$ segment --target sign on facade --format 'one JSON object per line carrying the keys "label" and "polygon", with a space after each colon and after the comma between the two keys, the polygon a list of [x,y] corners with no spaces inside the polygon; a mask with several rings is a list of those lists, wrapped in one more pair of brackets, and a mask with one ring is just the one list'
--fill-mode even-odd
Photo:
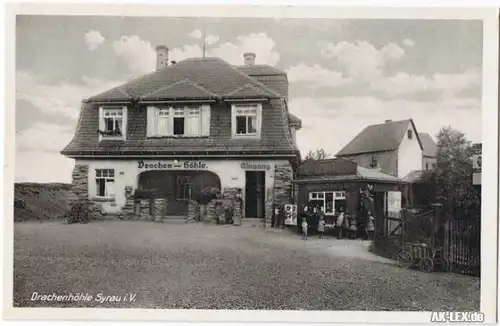
{"label": "sign on facade", "polygon": [[147,163],[143,161],[138,161],[138,169],[146,169],[167,170],[172,169],[176,170],[191,169],[196,170],[200,170],[207,169],[207,165],[200,161],[195,161],[173,162],[166,162],[160,161],[152,163]]}
{"label": "sign on facade", "polygon": [[262,163],[251,163],[245,162],[241,164],[241,168],[245,170],[269,170],[271,169],[271,165],[270,164]]}
{"label": "sign on facade", "polygon": [[297,205],[287,204],[285,206],[285,225],[297,225]]}

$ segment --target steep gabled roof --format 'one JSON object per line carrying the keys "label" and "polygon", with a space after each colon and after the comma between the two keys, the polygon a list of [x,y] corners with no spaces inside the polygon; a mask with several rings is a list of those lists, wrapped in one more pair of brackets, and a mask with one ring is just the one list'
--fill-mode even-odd
{"label": "steep gabled roof", "polygon": [[238,98],[242,99],[247,98],[266,98],[270,96],[269,92],[250,84],[245,84],[231,92],[227,93],[225,97],[231,99]]}
{"label": "steep gabled roof", "polygon": [[422,143],[423,149],[423,155],[427,157],[436,157],[437,153],[437,146],[430,134],[426,133],[420,133],[418,134]]}
{"label": "steep gabled roof", "polygon": [[[281,95],[267,87],[258,81],[223,60],[219,58],[194,58],[184,60],[153,72],[149,74],[131,81],[107,91],[91,97],[85,101],[91,102],[114,101],[137,99],[179,82],[188,78],[190,86],[196,85],[210,93],[216,94],[223,98],[238,89],[243,85],[251,85],[254,90],[258,90],[259,95],[265,94],[269,98],[280,98]],[[189,97],[194,87],[179,87],[174,95],[173,92],[163,93],[164,99],[169,99]]]}
{"label": "steep gabled roof", "polygon": [[218,95],[192,82],[188,78],[184,79],[151,92],[140,97],[141,100],[155,100],[174,97],[177,99],[184,99],[188,98],[191,99],[218,98]]}
{"label": "steep gabled roof", "polygon": [[[390,151],[398,149],[404,136],[405,136],[410,123],[415,131],[416,129],[412,119],[406,119],[408,120],[394,121],[388,121],[384,123],[372,125],[368,126],[363,130],[354,138],[340,151],[336,155],[337,157],[367,153]],[[423,148],[417,132],[416,136],[421,148]]]}

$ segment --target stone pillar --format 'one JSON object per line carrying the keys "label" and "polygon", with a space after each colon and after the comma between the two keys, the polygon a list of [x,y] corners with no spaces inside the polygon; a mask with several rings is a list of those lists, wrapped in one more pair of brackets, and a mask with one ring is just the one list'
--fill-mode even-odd
{"label": "stone pillar", "polygon": [[209,223],[215,223],[217,219],[217,218],[215,210],[215,200],[212,200],[208,203],[207,208],[206,217],[204,221],[204,222]]}
{"label": "stone pillar", "polygon": [[71,193],[68,198],[68,209],[70,210],[76,205],[83,205],[88,213],[88,218],[97,218],[102,217],[101,204],[91,202],[89,198],[88,187],[88,173],[89,169],[88,165],[75,165],[75,166],[72,172],[72,186]]}
{"label": "stone pillar", "polygon": [[149,220],[150,218],[150,200],[148,199],[141,199],[140,204],[140,209],[141,207],[140,214],[140,220]]}
{"label": "stone pillar", "polygon": [[166,199],[162,198],[155,198],[154,201],[153,210],[153,214],[152,214],[154,221],[159,222],[163,222],[164,219],[166,215],[167,202]]}
{"label": "stone pillar", "polygon": [[275,204],[281,207],[292,202],[292,187],[293,171],[291,166],[288,162],[287,164],[278,164],[275,166],[274,185],[274,196]]}
{"label": "stone pillar", "polygon": [[126,186],[125,189],[125,204],[123,208],[122,206],[122,213],[125,219],[131,219],[133,218],[135,214],[134,209],[134,203],[133,190],[132,186]]}
{"label": "stone pillar", "polygon": [[239,202],[237,201],[233,209],[233,225],[238,226],[242,225],[241,224],[242,212],[241,207]]}
{"label": "stone pillar", "polygon": [[265,228],[271,228],[272,226],[273,207],[274,203],[274,192],[272,188],[268,188],[266,192],[265,211],[265,225],[264,223]]}
{"label": "stone pillar", "polygon": [[229,210],[231,213],[234,226],[235,225],[241,225],[241,216],[242,216],[240,199],[238,199],[238,191],[242,192],[241,188],[226,187],[223,190],[222,198],[223,196],[223,207],[225,212]]}

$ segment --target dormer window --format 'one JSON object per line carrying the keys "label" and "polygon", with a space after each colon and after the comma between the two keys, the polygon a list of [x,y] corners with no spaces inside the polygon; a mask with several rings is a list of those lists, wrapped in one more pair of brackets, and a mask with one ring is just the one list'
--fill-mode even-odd
{"label": "dormer window", "polygon": [[202,106],[164,107],[149,106],[147,109],[147,137],[193,137],[208,136],[210,132],[210,105],[200,105]]}
{"label": "dormer window", "polygon": [[125,139],[126,133],[126,107],[100,107],[99,118],[99,135],[100,139]]}
{"label": "dormer window", "polygon": [[232,106],[232,131],[234,137],[260,137],[261,121],[261,112],[262,108],[261,104],[246,104],[242,105],[236,104]]}
{"label": "dormer window", "polygon": [[412,135],[412,130],[408,130],[407,133],[407,135],[408,139],[412,139],[413,133]]}

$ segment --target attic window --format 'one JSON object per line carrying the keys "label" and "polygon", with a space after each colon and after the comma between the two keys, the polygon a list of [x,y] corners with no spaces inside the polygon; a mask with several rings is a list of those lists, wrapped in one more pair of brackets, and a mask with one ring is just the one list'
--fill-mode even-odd
{"label": "attic window", "polygon": [[374,157],[373,155],[371,164],[370,166],[374,168],[378,166],[378,159],[375,155]]}
{"label": "attic window", "polygon": [[126,132],[127,116],[127,112],[126,107],[99,107],[99,127],[98,129],[100,140],[105,139],[125,139]]}
{"label": "attic window", "polygon": [[413,134],[412,136],[412,130],[408,130],[407,135],[408,133],[408,139],[412,139]]}
{"label": "attic window", "polygon": [[232,105],[232,124],[233,136],[241,136],[260,137],[261,113],[262,108],[260,104],[248,104],[244,105]]}

